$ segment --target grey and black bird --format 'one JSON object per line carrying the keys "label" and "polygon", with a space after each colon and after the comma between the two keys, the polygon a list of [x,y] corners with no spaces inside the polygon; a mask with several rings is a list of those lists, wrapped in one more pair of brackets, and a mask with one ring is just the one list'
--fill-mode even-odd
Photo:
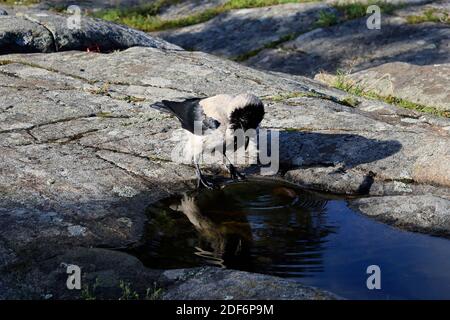
{"label": "grey and black bird", "polygon": [[[231,141],[226,137],[236,130],[241,129],[246,132],[250,129],[257,130],[265,114],[263,102],[253,94],[244,93],[246,94],[230,95],[222,94],[206,98],[190,98],[179,101],[174,101],[164,100],[150,106],[164,112],[167,112],[175,116],[180,122],[182,127],[188,136],[186,150],[191,150],[190,157],[195,166],[198,180],[198,186],[202,185],[209,189],[214,188],[213,184],[205,179],[199,167],[199,160],[203,152],[210,150],[217,147],[222,147],[224,159],[227,163],[226,167],[233,179],[245,179],[244,175],[238,172],[235,167],[228,158],[226,153],[228,148],[223,144],[227,141]],[[236,145],[236,139],[232,138],[234,151],[242,147],[247,148],[249,144],[249,137],[245,135],[244,145]]]}

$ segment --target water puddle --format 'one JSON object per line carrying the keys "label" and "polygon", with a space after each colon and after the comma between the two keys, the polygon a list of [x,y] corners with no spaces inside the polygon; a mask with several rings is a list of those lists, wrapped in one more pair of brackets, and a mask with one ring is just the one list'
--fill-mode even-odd
{"label": "water puddle", "polygon": [[[365,217],[351,210],[343,198],[312,193],[284,183],[264,180],[253,180],[248,182],[229,184],[220,190],[196,192],[180,197],[165,200],[149,208],[150,223],[148,224],[143,245],[131,252],[149,267],[163,269],[193,267],[209,265],[281,276],[331,291],[346,298],[357,299],[450,299],[450,240],[400,230]],[[378,265],[381,269],[381,290],[367,290],[366,281],[369,276],[365,271],[369,265]]]}

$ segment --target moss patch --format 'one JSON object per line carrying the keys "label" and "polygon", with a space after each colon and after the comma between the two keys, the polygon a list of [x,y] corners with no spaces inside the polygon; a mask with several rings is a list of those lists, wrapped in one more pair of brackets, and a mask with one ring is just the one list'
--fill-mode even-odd
{"label": "moss patch", "polygon": [[371,0],[364,3],[338,3],[333,5],[343,16],[342,20],[348,20],[360,18],[366,16],[367,14],[366,12],[368,7],[372,5],[376,5],[380,7],[381,13],[389,14],[396,10],[404,7],[406,5],[401,3],[397,4],[389,3],[385,1],[375,0]]}
{"label": "moss patch", "polygon": [[322,27],[326,27],[334,25],[338,23],[338,17],[335,13],[322,10],[322,11],[319,12],[319,16],[315,24],[315,26],[320,28]]}
{"label": "moss patch", "polygon": [[0,4],[13,5],[29,5],[36,4],[40,2],[40,0],[0,0]]}
{"label": "moss patch", "polygon": [[347,92],[353,95],[360,96],[368,99],[381,101],[407,109],[442,117],[450,118],[450,111],[446,111],[440,110],[432,106],[428,106],[420,104],[401,98],[390,95],[386,96],[383,96],[371,90],[368,90],[360,85],[355,83],[351,80],[348,77],[344,72],[338,71],[334,81],[330,85],[336,88]]}
{"label": "moss patch", "polygon": [[294,39],[303,33],[311,31],[317,28],[329,27],[349,20],[363,17],[367,15],[366,11],[368,6],[373,5],[379,6],[382,13],[391,13],[395,10],[404,7],[404,4],[396,4],[388,3],[385,1],[373,0],[366,3],[354,3],[334,4],[333,6],[338,12],[336,13],[323,10],[319,11],[319,15],[316,21],[309,29],[304,32],[290,33],[273,42],[267,44],[262,47],[243,54],[232,59],[239,62],[247,60],[261,52],[263,49],[274,48],[283,43]]}
{"label": "moss patch", "polygon": [[450,24],[450,13],[445,10],[440,10],[433,8],[424,11],[423,14],[419,15],[411,15],[406,17],[408,23],[413,24],[417,24],[427,22],[441,23]]}
{"label": "moss patch", "polygon": [[9,64],[14,63],[13,61],[9,60],[1,60],[0,62],[0,66],[8,65]]}
{"label": "moss patch", "polygon": [[160,0],[152,3],[131,8],[118,8],[103,10],[91,14],[98,18],[123,24],[147,32],[178,28],[201,23],[209,20],[222,13],[235,9],[261,7],[289,3],[294,3],[311,2],[311,0],[231,0],[220,6],[214,8],[210,8],[191,15],[174,19],[162,19],[157,16],[161,11],[166,6],[180,2],[180,0]]}
{"label": "moss patch", "polygon": [[313,93],[307,92],[284,92],[273,96],[269,96],[264,98],[266,100],[273,102],[283,102],[289,99],[301,97],[317,97],[317,95]]}

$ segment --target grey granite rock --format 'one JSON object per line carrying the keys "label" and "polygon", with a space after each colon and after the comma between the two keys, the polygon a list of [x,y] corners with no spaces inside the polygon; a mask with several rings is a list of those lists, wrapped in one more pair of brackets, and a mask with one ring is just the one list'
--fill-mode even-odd
{"label": "grey granite rock", "polygon": [[348,79],[361,87],[383,96],[393,96],[423,105],[435,107],[437,109],[450,111],[450,63],[435,64],[422,66],[409,63],[397,62],[393,62],[370,68],[348,75]]}
{"label": "grey granite rock", "polygon": [[124,49],[135,46],[154,47],[177,50],[181,48],[139,31],[120,25],[100,20],[82,16],[79,23],[67,16],[45,11],[25,10],[19,12],[14,16],[0,16],[0,54],[23,52],[49,52],[73,50],[107,52]]}
{"label": "grey granite rock", "polygon": [[186,0],[182,1],[176,2],[171,5],[168,5],[162,8],[161,12],[158,15],[159,18],[164,20],[175,19],[190,16],[194,14],[197,14],[203,11],[211,9],[216,8],[228,2],[228,0]]}
{"label": "grey granite rock", "polygon": [[153,33],[186,49],[202,51],[226,57],[233,58],[264,47],[270,43],[278,41],[284,37],[307,31],[317,19],[320,11],[336,11],[324,3],[300,3],[298,4],[287,4],[267,7],[233,10],[224,13],[204,23],[177,29]]}
{"label": "grey granite rock", "polygon": [[371,30],[367,28],[365,18],[349,21],[332,27],[316,29],[301,35],[294,40],[285,43],[273,49],[267,49],[246,61],[246,64],[262,69],[271,70],[314,77],[314,75],[322,71],[334,73],[339,69],[349,72],[354,72],[391,62],[406,62],[417,65],[429,65],[446,63],[450,62],[449,46],[450,30],[447,25],[439,23],[408,24],[403,17],[383,15],[380,30]]}
{"label": "grey granite rock", "polygon": [[[81,299],[85,300],[98,299],[147,299],[155,290],[160,289],[157,282],[161,275],[162,271],[145,268],[139,260],[132,256],[118,251],[105,249],[76,247],[65,249],[48,247],[46,251],[41,249],[28,254],[31,259],[19,267],[8,267],[9,273],[2,273],[2,280],[5,290],[0,290],[0,298],[5,299]],[[81,290],[69,290],[66,284],[68,277],[67,269],[71,264],[81,268]],[[17,281],[18,277],[22,281]]]}
{"label": "grey granite rock", "polygon": [[106,9],[120,7],[125,7],[138,6],[149,2],[153,2],[154,0],[98,0],[79,0],[75,2],[70,0],[41,0],[38,4],[34,5],[35,8],[41,10],[57,9],[66,8],[74,4],[78,6],[83,9],[93,10]]}
{"label": "grey granite rock", "polygon": [[168,287],[167,292],[162,295],[162,299],[167,300],[202,300],[206,299],[229,300],[242,300],[246,299],[269,300],[332,300],[339,299],[339,297],[331,293],[311,287],[302,285],[288,280],[270,276],[245,272],[208,267],[206,268],[169,270],[162,274],[162,278],[170,281],[174,283]]}
{"label": "grey granite rock", "polygon": [[[300,76],[262,72],[203,53],[135,47],[123,51],[106,54],[91,52],[69,52],[4,55],[0,57],[0,120],[0,228],[3,240],[0,252],[2,297],[33,296],[67,297],[58,290],[43,292],[41,285],[54,286],[61,273],[45,280],[50,267],[41,263],[51,258],[53,253],[63,256],[75,246],[121,248],[138,243],[147,219],[145,212],[148,206],[158,200],[193,188],[195,176],[192,167],[172,162],[171,153],[176,144],[177,120],[148,107],[155,101],[185,96],[202,96],[249,91],[261,96],[265,103],[267,112],[263,127],[280,130],[282,169],[279,174],[294,182],[319,189],[349,194],[365,193],[379,195],[381,203],[386,196],[417,196],[428,194],[441,199],[449,199],[450,174],[449,165],[449,120],[423,115],[375,101],[361,99],[355,108],[344,103],[346,94]],[[243,273],[235,273],[248,287],[248,296],[239,296],[230,289],[230,295],[243,298],[265,297],[264,292],[252,291],[250,285],[276,283],[271,295],[289,298],[312,298],[318,292],[292,284],[287,285],[282,280]],[[434,226],[449,229],[443,222],[448,214],[447,206],[438,206],[428,218]],[[202,280],[195,277],[183,284],[179,283],[166,292],[166,297],[182,297],[179,288]],[[234,272],[208,271],[214,279],[230,281]],[[119,266],[106,272],[116,280],[122,277]],[[26,276],[28,287],[23,287],[14,281],[17,275]],[[207,287],[213,299],[213,288],[223,288],[218,280]],[[39,261],[25,271],[16,268],[32,261]],[[407,215],[400,215],[397,221],[411,222]],[[376,174],[371,184],[365,181],[371,172]],[[147,287],[154,278],[150,276],[141,282]],[[379,219],[388,214],[381,206]],[[418,201],[417,210],[425,210]],[[133,276],[138,283],[141,276]],[[317,298],[328,296],[322,293]]]}
{"label": "grey granite rock", "polygon": [[398,227],[414,231],[424,232],[440,236],[450,237],[450,200],[429,195],[403,196],[396,196],[364,198],[354,200],[349,203],[351,207],[362,212],[367,215],[378,219],[384,222],[392,224]]}
{"label": "grey granite rock", "polygon": [[424,1],[421,5],[413,6],[407,6],[396,11],[394,15],[406,18],[412,16],[422,15],[428,11],[433,10],[438,16],[442,16],[450,14],[450,3],[445,0],[438,0],[436,1]]}
{"label": "grey granite rock", "polygon": [[19,52],[49,52],[54,51],[55,45],[52,36],[45,27],[28,20],[8,15],[0,16],[0,54]]}

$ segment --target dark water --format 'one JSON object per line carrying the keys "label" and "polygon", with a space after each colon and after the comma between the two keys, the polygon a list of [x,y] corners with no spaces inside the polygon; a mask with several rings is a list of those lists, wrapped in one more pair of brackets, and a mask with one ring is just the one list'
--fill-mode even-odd
{"label": "dark water", "polygon": [[[450,240],[402,231],[362,216],[349,208],[345,199],[315,194],[286,184],[264,181],[252,181],[227,185],[223,190],[205,191],[174,199],[168,199],[149,209],[150,220],[143,245],[132,252],[148,266],[155,268],[179,268],[210,265],[275,275],[293,279],[305,284],[329,290],[346,298],[357,299],[450,299]],[[381,269],[381,290],[367,290],[366,281],[369,276],[366,272],[368,265],[378,265]]]}

